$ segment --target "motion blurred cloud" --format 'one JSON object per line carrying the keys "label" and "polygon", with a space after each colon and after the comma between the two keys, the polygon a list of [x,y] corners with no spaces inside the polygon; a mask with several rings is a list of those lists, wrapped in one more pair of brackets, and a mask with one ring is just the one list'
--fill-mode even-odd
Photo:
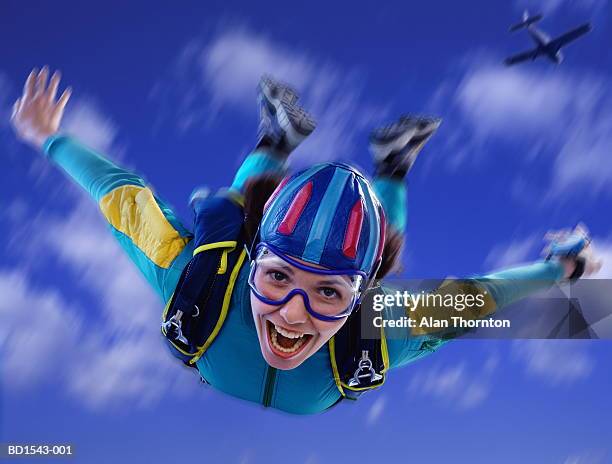
{"label": "motion blurred cloud", "polygon": [[198,39],[187,44],[179,54],[172,72],[155,85],[150,97],[160,105],[160,118],[173,120],[181,133],[203,124],[210,126],[220,117],[229,118],[256,114],[256,88],[261,76],[268,73],[296,88],[300,94],[305,107],[314,115],[318,122],[317,128],[304,146],[298,148],[292,159],[297,165],[338,158],[351,159],[356,150],[366,151],[367,146],[357,147],[356,140],[364,132],[382,123],[389,112],[387,106],[371,104],[365,97],[363,75],[357,70],[349,69],[306,50],[275,42],[272,38],[243,26],[228,26],[206,41]]}
{"label": "motion blurred cloud", "polygon": [[513,352],[515,357],[525,363],[527,373],[541,379],[552,386],[567,385],[586,378],[590,375],[594,368],[594,361],[588,353],[588,341],[572,340],[515,340],[513,344]]}
{"label": "motion blurred cloud", "polygon": [[568,111],[573,111],[577,103],[572,82],[556,75],[549,74],[542,76],[520,68],[512,69],[485,66],[468,72],[457,89],[456,98],[462,111],[471,124],[473,130],[502,137],[516,137],[526,131],[532,134],[536,131],[560,131],[559,121],[564,119]]}
{"label": "motion blurred cloud", "polygon": [[[547,69],[525,67],[509,69],[491,63],[490,57],[470,62],[455,89],[453,97],[457,111],[450,122],[454,129],[448,135],[450,148],[460,151],[454,167],[469,160],[483,159],[487,150],[487,140],[505,141],[526,162],[537,158],[549,160],[551,174],[547,184],[538,178],[542,206],[557,201],[560,197],[584,192],[592,197],[602,194],[612,194],[612,159],[608,155],[608,147],[612,145],[612,82],[608,76],[579,73],[575,70]],[[523,172],[515,181],[521,184],[528,180]],[[449,83],[445,83],[444,88],[448,91]]]}

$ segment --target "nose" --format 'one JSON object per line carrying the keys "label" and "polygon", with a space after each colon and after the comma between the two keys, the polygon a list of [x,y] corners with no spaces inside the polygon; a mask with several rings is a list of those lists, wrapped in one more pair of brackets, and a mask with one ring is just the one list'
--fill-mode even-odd
{"label": "nose", "polygon": [[280,314],[283,318],[288,324],[296,324],[305,323],[308,319],[308,313],[306,309],[303,295],[299,294],[294,294],[291,299],[284,304],[280,310]]}

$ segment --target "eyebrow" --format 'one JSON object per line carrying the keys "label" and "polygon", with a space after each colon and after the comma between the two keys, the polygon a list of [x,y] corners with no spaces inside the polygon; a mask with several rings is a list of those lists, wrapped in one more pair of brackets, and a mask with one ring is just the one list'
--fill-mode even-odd
{"label": "eyebrow", "polygon": [[330,279],[326,280],[321,280],[317,281],[317,284],[320,285],[345,285],[350,286],[349,284],[342,279],[338,280],[339,279],[333,280],[328,280]]}
{"label": "eyebrow", "polygon": [[280,262],[276,262],[268,263],[264,262],[260,263],[267,267],[281,268],[284,271],[294,277],[295,273],[291,266],[283,262],[279,263]]}
{"label": "eyebrow", "polygon": [[[274,259],[264,260],[260,264],[269,268],[279,268],[288,273],[292,277],[296,276],[295,275],[294,267],[290,265],[282,260],[273,258]],[[352,282],[346,281],[345,276],[337,276],[337,279],[326,279],[317,281],[317,285],[343,285],[351,287]]]}

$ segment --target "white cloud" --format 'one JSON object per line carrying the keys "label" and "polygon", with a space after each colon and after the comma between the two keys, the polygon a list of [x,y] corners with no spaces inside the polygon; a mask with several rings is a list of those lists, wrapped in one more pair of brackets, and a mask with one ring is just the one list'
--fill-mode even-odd
{"label": "white cloud", "polygon": [[163,399],[164,395],[177,392],[183,395],[190,390],[183,385],[177,386],[182,382],[189,382],[195,388],[198,382],[194,376],[184,375],[187,368],[181,369],[165,350],[156,324],[153,330],[144,330],[139,333],[121,336],[118,341],[109,346],[110,329],[101,337],[90,336],[82,348],[86,356],[81,356],[73,362],[67,383],[69,392],[82,400],[88,406],[98,409],[128,405],[139,408],[150,406]]}
{"label": "white cloud", "polygon": [[568,456],[564,462],[564,464],[602,464],[606,462],[609,462],[607,458],[610,456],[608,451],[604,450],[590,450]]}
{"label": "white cloud", "polygon": [[478,134],[499,136],[511,138],[526,131],[531,133],[554,127],[559,122],[559,116],[571,109],[573,89],[571,83],[555,75],[540,76],[521,68],[503,68],[499,66],[485,65],[468,72],[459,86],[455,96],[462,111]]}
{"label": "white cloud", "polygon": [[[110,158],[120,159],[126,148],[118,142],[119,131],[116,124],[103,110],[93,97],[86,97],[80,98],[72,98],[67,106],[60,130],[63,133],[73,136],[86,146],[95,150]],[[46,181],[50,172],[56,168],[42,156],[38,155],[28,158],[31,160],[28,175],[34,186],[44,188],[48,197],[63,197],[68,192],[73,192],[77,189],[66,189],[65,185],[58,186],[57,184],[50,185]]]}
{"label": "white cloud", "polygon": [[[10,224],[8,250],[17,245],[21,251],[14,275],[0,276],[11,296],[0,308],[12,317],[3,318],[1,353],[7,360],[2,366],[4,377],[15,386],[26,384],[33,387],[48,377],[66,384],[66,390],[90,407],[103,408],[124,405],[144,407],[158,400],[178,382],[187,382],[195,388],[199,385],[193,375],[171,358],[163,344],[159,330],[160,317],[163,305],[112,237],[94,202],[82,195],[72,204],[75,197],[73,186],[63,183],[54,187],[61,190],[63,204],[67,205],[64,214],[49,213],[43,204],[37,204],[35,210],[18,198],[12,201],[2,217]],[[71,101],[63,125],[64,131],[74,135],[85,144],[105,153],[117,154],[119,150],[117,143],[118,129],[115,123],[103,113],[93,99]],[[56,259],[70,287],[41,290],[29,283],[43,259]],[[41,183],[51,166],[42,157],[33,157],[31,172]],[[66,295],[79,295],[73,287],[78,288],[87,298],[68,304]],[[11,310],[15,306],[27,308],[28,312]],[[179,390],[183,395],[191,390],[183,385]],[[89,307],[83,302],[94,299],[94,307]],[[27,239],[29,246],[24,249],[20,244]],[[37,315],[34,322],[23,318]],[[36,255],[45,249],[45,256]],[[51,197],[55,194],[49,189],[47,193]],[[95,327],[88,323],[95,320]]]}
{"label": "white cloud", "polygon": [[586,74],[574,75],[554,69],[542,71],[537,68],[523,67],[506,68],[490,62],[489,57],[474,63],[468,69],[456,90],[455,98],[462,112],[474,131],[485,136],[493,136],[512,139],[517,137],[562,136],[560,143],[564,143],[566,139],[565,135],[573,135],[573,125],[589,126],[595,115],[601,108],[601,101],[607,94],[608,80]]}
{"label": "white cloud", "polygon": [[90,198],[82,196],[67,216],[49,219],[43,227],[44,233],[33,239],[42,242],[43,249],[56,255],[63,263],[71,268],[79,277],[79,285],[94,292],[98,297],[112,325],[127,331],[140,330],[159,317],[160,299],[151,289],[113,237],[94,202]]}
{"label": "white cloud", "polygon": [[2,320],[0,327],[0,349],[2,354],[1,377],[7,386],[22,391],[30,389],[40,382],[44,382],[47,376],[54,377],[55,373],[63,371],[63,367],[71,357],[71,350],[78,342],[82,334],[82,320],[77,315],[76,309],[55,290],[41,289],[34,287],[25,274],[17,270],[0,270],[0,313]]}
{"label": "white cloud", "polygon": [[321,462],[317,454],[313,453],[311,453],[307,458],[305,462],[305,464],[317,464],[320,462]]}
{"label": "white cloud", "polygon": [[[61,126],[61,131],[74,136],[86,145],[107,155],[118,155],[123,149],[117,145],[118,128],[115,122],[106,114],[94,98],[86,96],[79,98],[73,97],[67,106]],[[0,70],[0,129],[8,127],[12,110],[13,101],[9,101],[9,96],[12,92],[14,86],[8,77]],[[32,162],[30,173],[36,182],[41,182],[49,171],[49,164],[39,157],[32,157]],[[11,144],[10,149],[14,151],[12,146],[16,139],[12,133],[7,134],[7,145]]]}
{"label": "white cloud", "polygon": [[[554,188],[551,194],[573,191],[575,187],[583,187],[582,191],[588,192],[592,197],[602,192],[612,193],[612,162],[609,155],[609,149],[612,144],[612,110],[605,114],[584,120],[576,121],[557,157],[554,164]],[[612,98],[607,101],[612,104]]]}
{"label": "white cloud", "polygon": [[485,260],[485,265],[494,269],[507,267],[508,266],[521,264],[530,258],[535,258],[534,253],[538,245],[543,243],[537,235],[534,234],[522,239],[515,240],[508,243],[495,246],[489,253]]}
{"label": "white cloud", "polygon": [[[180,367],[167,353],[159,332],[159,325],[163,304],[115,241],[96,208],[89,198],[83,198],[67,217],[50,220],[44,228],[45,232],[39,239],[48,246],[44,248],[55,255],[79,277],[79,285],[93,293],[99,302],[107,321],[101,337],[91,337],[87,348],[89,359],[81,365],[76,366],[69,387],[91,406],[101,407],[108,404],[129,402],[139,405],[146,405],[161,398],[177,381],[177,377],[198,384],[191,376],[185,376]],[[108,339],[116,340],[108,347]]]}
{"label": "white cloud", "polygon": [[[587,194],[592,197],[602,194],[612,194],[612,162],[607,149],[612,143],[612,82],[608,76],[600,76],[567,68],[546,68],[528,65],[506,68],[486,54],[466,62],[464,75],[455,86],[450,81],[442,83],[440,91],[455,102],[443,111],[447,119],[447,150],[454,151],[453,162],[446,165],[453,169],[468,161],[479,162],[485,157],[491,158],[498,155],[491,152],[491,140],[517,154],[516,162],[521,165],[520,174],[514,179],[516,191],[522,196],[529,192],[530,206],[546,206],[577,194]],[[529,167],[536,159],[539,163],[539,172],[549,166],[550,175],[534,177],[530,176]],[[433,99],[440,106],[440,95]]]}
{"label": "white cloud", "polygon": [[[2,214],[10,227],[8,251],[16,244],[21,251],[13,273],[0,273],[0,287],[2,295],[8,295],[0,304],[3,320],[0,335],[4,378],[14,387],[28,386],[34,387],[46,377],[65,383],[67,392],[74,395],[90,407],[105,408],[119,405],[144,406],[158,400],[180,380],[197,386],[197,381],[172,359],[163,344],[159,330],[160,317],[163,305],[113,238],[95,203],[89,198],[82,195],[73,203],[75,189],[65,183],[57,187],[62,190],[63,203],[68,205],[63,214],[51,213],[40,203],[34,209],[17,197]],[[71,101],[63,123],[63,130],[87,145],[106,154],[118,152],[116,124],[90,99]],[[66,276],[67,288],[44,289],[30,284],[42,260],[55,259]],[[42,182],[51,165],[41,157],[33,157],[31,172]],[[83,292],[85,299],[71,302],[66,295],[80,295],[73,287]],[[29,245],[25,250],[21,245],[25,239]],[[94,300],[93,308],[85,303]],[[186,393],[189,389],[181,388],[179,392]]]}
{"label": "white cloud", "polygon": [[259,79],[263,74],[271,73],[278,79],[290,82],[298,88],[305,88],[317,73],[313,60],[302,52],[296,52],[273,42],[265,36],[255,34],[243,28],[236,28],[217,37],[200,53],[199,60],[204,84],[209,90],[216,103],[220,105],[228,103],[242,107],[246,110],[253,110],[254,92]]}
{"label": "white cloud", "polygon": [[385,396],[379,395],[375,400],[370,407],[367,414],[366,420],[366,424],[370,426],[375,425],[379,420],[384,410],[386,405],[386,401],[387,401]]}
{"label": "white cloud", "polygon": [[0,271],[0,292],[3,296],[0,306],[0,313],[3,322],[0,326],[0,350],[3,362],[0,368],[5,386],[23,393],[33,389],[43,382],[65,383],[69,392],[92,408],[106,408],[120,406],[145,407],[158,400],[171,389],[184,393],[190,391],[184,387],[174,388],[179,382],[198,383],[193,377],[185,374],[165,352],[155,322],[149,328],[130,334],[113,333],[115,327],[96,324],[88,327],[80,314],[95,309],[90,307],[78,307],[68,302],[57,289],[41,289],[34,287],[22,271]]}
{"label": "white cloud", "polygon": [[170,82],[159,82],[152,91],[152,98],[160,103],[163,113],[175,113],[172,118],[179,121],[179,130],[187,130],[204,121],[210,123],[220,117],[232,117],[231,111],[255,115],[257,110],[256,103],[256,88],[261,75],[268,74],[295,87],[302,97],[300,102],[318,121],[317,128],[304,145],[298,149],[292,159],[299,164],[339,158],[352,158],[357,136],[363,131],[381,123],[388,113],[387,108],[372,105],[363,98],[363,77],[356,71],[345,69],[305,50],[286,46],[276,42],[268,36],[251,31],[246,27],[227,27],[204,46],[196,41],[189,43],[179,56]]}
{"label": "white cloud", "polygon": [[454,409],[461,410],[471,409],[483,403],[487,398],[491,391],[492,376],[499,363],[498,355],[490,355],[484,362],[480,369],[468,369],[465,362],[450,366],[444,366],[438,365],[425,369],[416,372],[408,389],[411,396],[418,395],[432,397]]}
{"label": "white cloud", "polygon": [[[41,291],[31,287],[25,270],[9,274],[0,272],[0,294],[9,296],[0,303],[0,311],[3,315],[3,324],[0,328],[0,348],[5,361],[2,367],[4,376],[12,386],[35,385],[51,373],[50,378],[66,383],[66,390],[92,408],[111,408],[120,406],[145,407],[161,399],[170,390],[188,394],[190,385],[197,387],[197,379],[169,355],[159,332],[160,317],[163,305],[114,240],[100,216],[94,203],[87,198],[81,201],[64,217],[38,217],[20,232],[28,235],[32,247],[37,250],[44,249],[47,257],[56,257],[63,268],[70,286],[79,287],[96,301],[95,307],[67,303],[62,288]],[[35,257],[25,254],[22,266],[27,269],[27,262]],[[179,389],[174,388],[178,382],[189,383]],[[91,317],[101,311],[101,317]],[[74,289],[65,289],[74,295]]]}
{"label": "white cloud", "polygon": [[514,357],[525,363],[526,371],[529,375],[537,377],[552,386],[567,385],[588,377],[594,368],[594,360],[589,356],[587,343],[576,340],[514,340],[513,345],[513,351]]}
{"label": "white cloud", "polygon": [[66,111],[62,124],[62,130],[68,134],[72,135],[88,146],[107,155],[114,151],[114,145],[118,132],[118,128],[111,118],[104,114],[97,103],[91,98],[71,101],[68,105]]}

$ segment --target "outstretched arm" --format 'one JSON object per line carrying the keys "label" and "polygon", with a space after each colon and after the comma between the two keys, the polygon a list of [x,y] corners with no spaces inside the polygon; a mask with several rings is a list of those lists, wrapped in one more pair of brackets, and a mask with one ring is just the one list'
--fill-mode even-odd
{"label": "outstretched arm", "polygon": [[55,72],[48,83],[48,70],[45,66],[40,72],[33,70],[28,77],[22,96],[15,103],[11,120],[17,137],[37,150],[41,151],[93,197],[119,243],[155,290],[167,301],[190,254],[191,233],[182,226],[174,214],[147,186],[141,177],[118,166],[100,154],[82,145],[75,140],[59,133],[60,122],[71,92],[69,88],[56,100],[60,77],[59,72]]}
{"label": "outstretched arm", "polygon": [[[563,264],[557,261],[549,261],[511,268],[482,276],[459,280],[447,280],[434,293],[429,295],[434,303],[426,304],[424,299],[412,307],[399,307],[395,306],[385,307],[383,317],[387,320],[397,319],[403,308],[405,315],[418,323],[426,316],[438,321],[448,321],[450,327],[453,327],[451,316],[459,316],[453,309],[441,304],[437,307],[437,301],[432,295],[440,295],[441,300],[450,295],[471,295],[472,301],[482,301],[482,305],[475,305],[460,315],[464,318],[480,319],[489,316],[503,307],[537,292],[547,289],[564,278],[566,274]],[[397,328],[385,329],[391,367],[399,367],[427,355],[449,340],[444,339],[440,328],[434,326],[428,327],[420,325],[412,328]],[[394,292],[386,289],[386,293]]]}
{"label": "outstretched arm", "polygon": [[[585,275],[592,275],[599,270],[601,263],[593,255],[589,244],[590,240],[583,229],[577,228],[573,233],[552,244],[553,251],[546,260],[527,265],[514,267],[485,275],[462,280],[448,280],[432,295],[472,295],[472,301],[481,299],[483,305],[471,305],[470,310],[461,312],[462,319],[480,319],[491,315],[500,309],[540,291],[546,290],[556,283],[563,282]],[[406,364],[431,352],[449,340],[445,335],[445,331],[437,327],[419,326],[399,331],[393,329],[388,332],[388,344],[391,367],[396,367]],[[435,305],[421,304],[406,310],[406,315],[416,321],[420,321],[422,317],[431,317],[435,320],[448,322],[448,327],[453,327],[451,317],[459,315],[447,306],[437,308]],[[388,308],[385,313],[385,319],[397,318],[396,308]],[[446,334],[452,336],[452,330]],[[578,273],[577,266],[582,268]]]}

